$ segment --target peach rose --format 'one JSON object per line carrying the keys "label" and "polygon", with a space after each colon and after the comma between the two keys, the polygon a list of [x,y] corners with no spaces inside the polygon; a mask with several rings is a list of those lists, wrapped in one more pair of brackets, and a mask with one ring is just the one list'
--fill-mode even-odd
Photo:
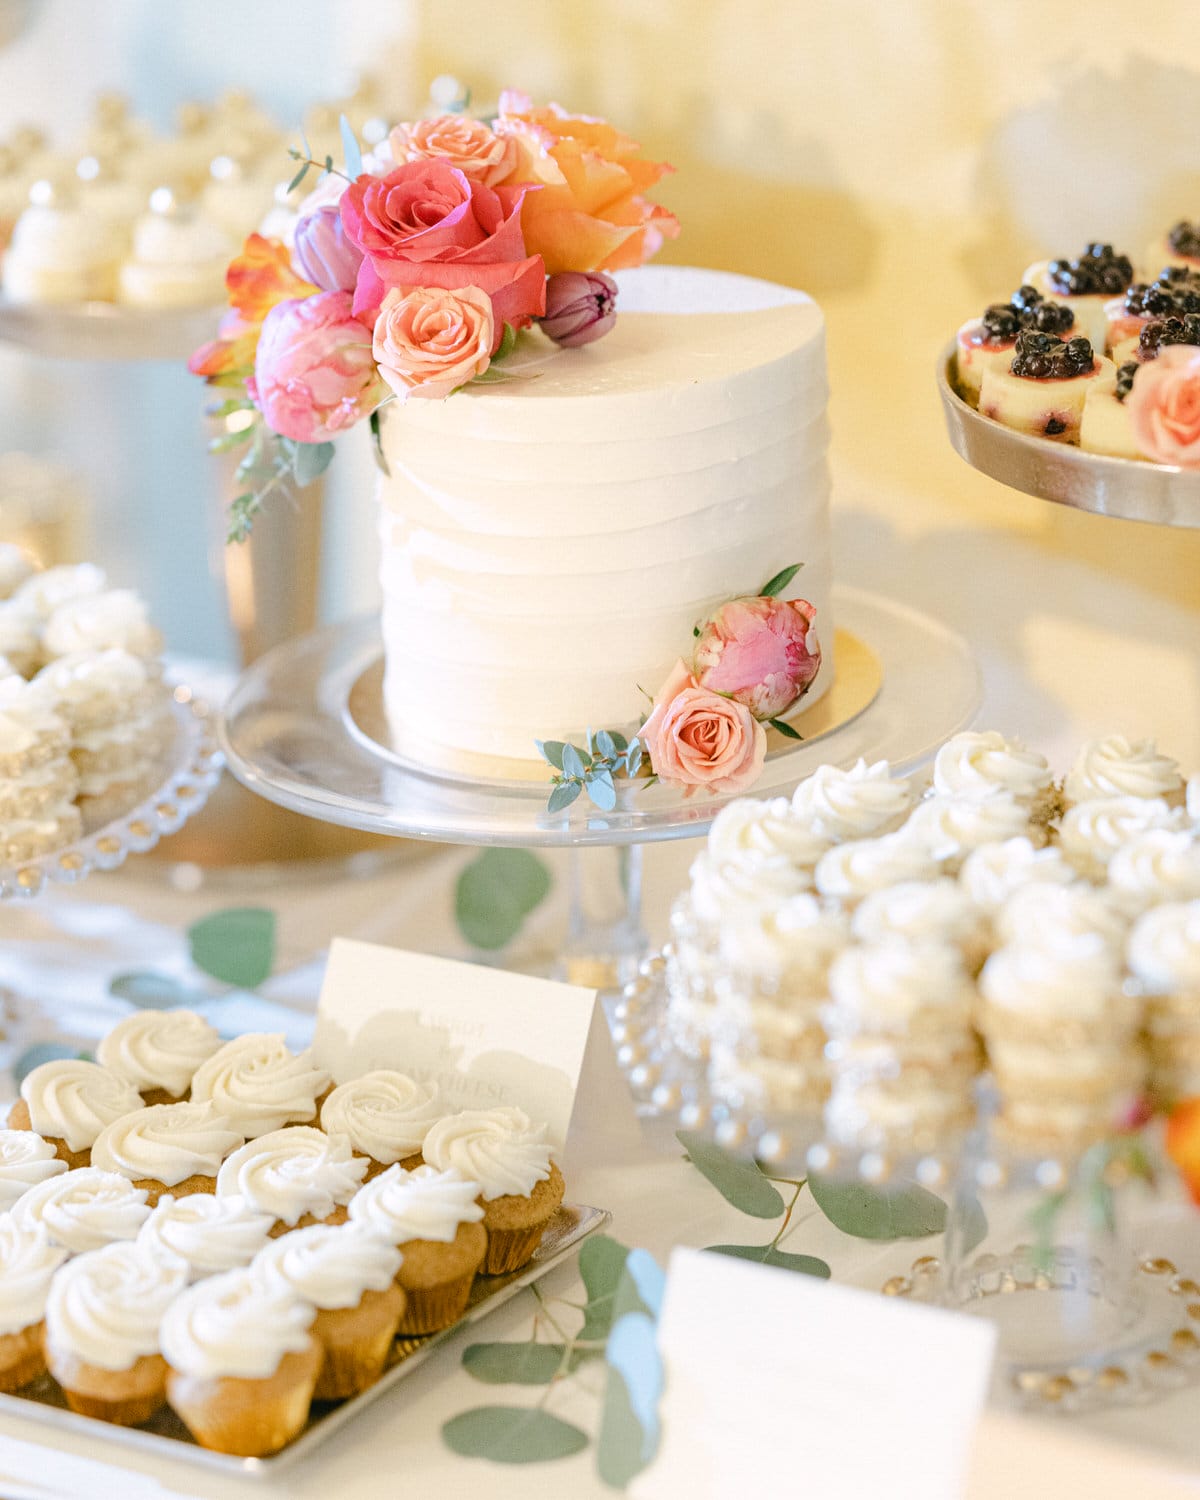
{"label": "peach rose", "polygon": [[765,760],[766,740],[765,731],[744,705],[699,686],[680,660],[655,698],[653,708],[639,734],[653,770],[665,784],[683,789],[686,797],[702,786],[712,793],[738,793],[747,789],[760,775]]}
{"label": "peach rose", "polygon": [[394,288],[385,295],[374,329],[373,351],[381,376],[402,401],[414,396],[430,399],[444,398],[488,368],[494,333],[491,298],[481,290],[470,286],[454,290],[431,287]]}
{"label": "peach rose", "polygon": [[491,188],[510,176],[517,159],[517,146],[513,139],[498,135],[484,122],[464,114],[449,114],[398,125],[391,131],[389,140],[394,161],[398,163],[441,158],[460,170],[469,178]]}
{"label": "peach rose", "polygon": [[1138,447],[1151,460],[1188,469],[1200,469],[1200,351],[1190,346],[1178,345],[1164,348],[1155,359],[1139,368],[1125,403]]}

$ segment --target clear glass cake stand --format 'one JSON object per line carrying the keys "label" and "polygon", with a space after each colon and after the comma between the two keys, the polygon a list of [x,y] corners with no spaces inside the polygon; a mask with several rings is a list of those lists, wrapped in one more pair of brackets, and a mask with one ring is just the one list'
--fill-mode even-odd
{"label": "clear glass cake stand", "polygon": [[198,346],[213,337],[224,307],[165,309],[142,309],[101,302],[55,305],[29,305],[14,303],[0,296],[0,341],[45,357],[84,360],[154,360],[185,361]]}
{"label": "clear glass cake stand", "polygon": [[[615,810],[602,813],[582,797],[564,813],[546,813],[547,781],[475,778],[435,773],[405,761],[386,744],[377,673],[383,652],[377,617],[362,617],[333,625],[276,647],[245,671],[225,706],[220,734],[230,770],[247,788],[280,805],[319,820],[398,837],[485,846],[565,848],[571,851],[571,912],[566,954],[567,972],[581,982],[606,984],[628,977],[645,947],[640,921],[640,846],[653,841],[702,836],[729,797],[685,796],[660,785],[625,783]],[[851,764],[860,757],[885,758],[901,771],[927,760],[944,740],[973,721],[982,700],[980,673],[965,641],[937,621],[898,602],[843,586],[834,590],[837,627],[867,645],[879,665],[878,691],[851,717],[822,734],[771,752],[754,795],[785,795],[822,763]]]}

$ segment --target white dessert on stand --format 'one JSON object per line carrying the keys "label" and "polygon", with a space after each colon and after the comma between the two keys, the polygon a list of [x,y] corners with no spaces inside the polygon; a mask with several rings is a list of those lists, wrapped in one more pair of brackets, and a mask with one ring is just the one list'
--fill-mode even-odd
{"label": "white dessert on stand", "polygon": [[180,205],[169,188],[157,188],[151,196],[149,209],[135,224],[131,257],[120,267],[119,298],[124,303],[141,307],[170,308],[216,305],[224,296],[226,268],[234,248],[224,231],[195,210]]}
{"label": "white dessert on stand", "polygon": [[31,187],[29,204],[16,223],[3,263],[3,292],[14,303],[64,304],[97,300],[110,301],[115,297],[118,269],[124,249],[122,232],[104,219],[93,216],[70,190],[56,187],[49,180],[40,180]]}
{"label": "white dessert on stand", "polygon": [[1113,370],[1111,362],[1095,354],[1087,338],[1074,338],[1065,342],[1050,335],[1023,331],[1018,337],[1015,354],[1009,370],[988,370],[984,376],[979,399],[980,412],[1015,430],[1068,443],[1077,442],[1086,398],[1093,383]]}

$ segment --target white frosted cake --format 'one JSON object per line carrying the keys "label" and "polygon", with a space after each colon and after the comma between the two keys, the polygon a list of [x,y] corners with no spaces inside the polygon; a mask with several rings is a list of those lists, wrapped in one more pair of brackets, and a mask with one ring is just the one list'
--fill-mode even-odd
{"label": "white frosted cake", "polygon": [[817,304],[796,290],[732,274],[690,268],[652,267],[621,273],[617,324],[603,340],[577,349],[560,349],[539,332],[527,335],[502,370],[520,379],[465,388],[450,400],[391,403],[381,413],[381,444],[389,475],[380,479],[386,708],[396,750],[435,768],[479,770],[480,758],[535,762],[534,738],[581,739],[585,729],[635,727],[677,659],[690,653],[694,624],[725,598],[754,593],[782,567],[804,564],[784,595],[812,601],[825,658],[804,706],[825,692],[833,673],[824,324]]}

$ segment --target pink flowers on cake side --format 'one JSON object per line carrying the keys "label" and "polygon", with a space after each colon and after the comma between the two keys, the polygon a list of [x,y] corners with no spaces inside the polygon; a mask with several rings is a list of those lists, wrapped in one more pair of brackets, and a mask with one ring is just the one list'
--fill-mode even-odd
{"label": "pink flowers on cake side", "polygon": [[770,720],[787,710],[808,688],[820,668],[821,652],[812,628],[816,612],[814,606],[802,599],[786,601],[767,596],[735,599],[722,606],[701,626],[694,653],[695,676],[699,684],[745,705],[759,719]]}
{"label": "pink flowers on cake side", "polygon": [[700,787],[714,793],[736,794],[747,789],[761,773],[766,753],[766,732],[747,707],[700,685],[681,659],[655,698],[652,710],[639,735],[654,772],[663,783],[682,789],[687,797]]}
{"label": "pink flowers on cake side", "polygon": [[372,330],[352,315],[350,292],[334,291],[278,303],[267,315],[259,338],[250,392],[274,433],[304,443],[321,443],[354,424],[377,406],[382,391],[372,350]]}
{"label": "pink flowers on cake side", "polygon": [[1189,469],[1200,469],[1200,352],[1191,346],[1177,345],[1162,349],[1156,358],[1139,368],[1126,402],[1135,439],[1140,449],[1152,460]]}

